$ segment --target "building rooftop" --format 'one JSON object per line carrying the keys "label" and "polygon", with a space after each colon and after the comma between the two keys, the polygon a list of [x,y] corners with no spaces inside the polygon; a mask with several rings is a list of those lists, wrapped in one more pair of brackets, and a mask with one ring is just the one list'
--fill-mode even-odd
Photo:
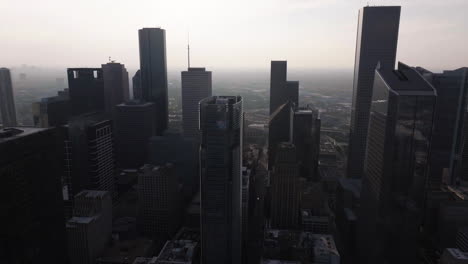
{"label": "building rooftop", "polygon": [[106,191],[92,190],[83,190],[75,196],[75,199],[82,198],[103,198],[107,195],[109,195],[110,194]]}
{"label": "building rooftop", "polygon": [[96,218],[95,216],[87,217],[82,217],[74,216],[68,220],[66,226],[69,227],[76,227],[76,225],[87,224],[88,224],[94,221]]}
{"label": "building rooftop", "polygon": [[51,129],[45,128],[25,127],[7,127],[9,128],[4,128],[0,129],[0,143],[1,143],[14,140],[31,135],[32,134],[39,132],[50,130]]}
{"label": "building rooftop", "polygon": [[200,104],[208,104],[223,105],[234,104],[238,103],[242,101],[242,97],[240,96],[211,96],[200,101]]}
{"label": "building rooftop", "polygon": [[146,256],[151,255],[154,248],[154,244],[150,239],[139,238],[134,240],[118,240],[113,242],[111,246],[107,247],[102,255],[97,260],[98,263],[103,264],[122,264],[133,263],[138,258],[142,256]]}
{"label": "building rooftop", "polygon": [[198,250],[199,249],[200,233],[196,230],[183,227],[175,236],[173,240],[167,241],[160,253],[157,259],[157,263],[166,264],[189,264],[193,262],[197,256]]}
{"label": "building rooftop", "polygon": [[378,65],[376,71],[380,75],[387,85],[389,89],[399,94],[405,95],[409,93],[412,95],[436,95],[436,91],[432,85],[425,79],[422,76],[415,68],[412,68],[407,65],[403,63],[399,62],[397,70],[380,68]]}

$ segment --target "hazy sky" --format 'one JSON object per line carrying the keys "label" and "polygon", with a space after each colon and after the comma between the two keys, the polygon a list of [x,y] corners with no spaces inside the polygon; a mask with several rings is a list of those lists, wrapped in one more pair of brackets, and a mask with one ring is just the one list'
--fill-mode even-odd
{"label": "hazy sky", "polygon": [[228,0],[22,0],[0,0],[2,11],[0,17],[0,66],[9,67],[24,64],[53,67],[95,67],[108,61],[109,56],[131,68],[137,68],[139,64],[138,41],[138,29],[144,27],[161,27],[166,29],[168,69],[183,69],[186,65],[187,34],[189,30],[192,54],[192,66],[205,66],[212,70],[227,68],[245,68],[268,69],[270,59],[286,59],[290,68],[353,69],[354,63],[355,41],[358,9],[368,4],[373,5],[401,5],[402,9],[397,59],[412,65],[420,65],[434,70],[449,69],[468,65],[468,0]]}

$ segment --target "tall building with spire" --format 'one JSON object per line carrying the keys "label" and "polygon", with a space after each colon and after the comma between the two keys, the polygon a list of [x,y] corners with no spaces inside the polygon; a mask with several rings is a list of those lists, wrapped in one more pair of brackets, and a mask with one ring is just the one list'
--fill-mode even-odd
{"label": "tall building with spire", "polygon": [[397,47],[400,13],[401,7],[397,6],[366,6],[359,10],[358,27],[356,45],[354,77],[352,103],[347,175],[350,178],[361,178],[363,171],[370,109],[375,68],[379,62],[382,67],[394,69],[395,64]]}
{"label": "tall building with spire", "polygon": [[0,68],[0,109],[3,126],[6,127],[16,126],[16,113],[14,100],[12,84],[10,70],[6,68]]}
{"label": "tall building with spire", "polygon": [[168,126],[168,92],[167,71],[165,30],[160,28],[144,28],[139,30],[139,42],[140,64],[141,86],[143,101],[152,102],[156,105],[156,114],[155,118],[156,130],[156,135],[162,135]]}
{"label": "tall building with spire", "polygon": [[202,263],[209,264],[230,263],[234,264],[241,263],[242,239],[242,170],[242,129],[243,121],[242,98],[238,96],[213,96],[200,101],[200,122],[201,136],[200,159],[201,175],[200,179],[201,193],[201,217]]}

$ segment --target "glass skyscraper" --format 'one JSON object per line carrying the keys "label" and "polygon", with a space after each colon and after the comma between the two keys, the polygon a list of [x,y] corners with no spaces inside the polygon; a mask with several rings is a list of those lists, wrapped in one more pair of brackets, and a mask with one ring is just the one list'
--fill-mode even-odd
{"label": "glass skyscraper", "polygon": [[399,27],[400,11],[401,7],[397,6],[384,6],[372,7],[368,6],[363,8],[359,11],[358,27],[356,45],[354,77],[349,145],[348,166],[348,177],[353,178],[361,178],[363,170],[368,126],[374,76],[374,71],[379,61],[382,67],[393,69],[395,65]]}
{"label": "glass skyscraper", "polygon": [[200,121],[201,139],[200,156],[201,178],[201,221],[202,259],[201,263],[208,264],[230,263],[234,264],[241,263],[242,203],[242,177],[241,173],[242,159],[242,131],[243,119],[242,98],[238,96],[213,96],[200,101]]}
{"label": "glass skyscraper", "polygon": [[143,100],[154,103],[156,107],[156,114],[155,118],[156,128],[156,134],[161,136],[168,126],[168,90],[167,75],[166,52],[165,30],[160,28],[144,28],[139,30],[139,41],[140,63],[141,87]]}
{"label": "glass skyscraper", "polygon": [[414,69],[400,62],[396,71],[391,68],[376,68],[369,123],[369,127],[364,171],[363,188],[361,194],[361,206],[358,219],[358,244],[360,255],[360,263],[417,263],[417,250],[418,234],[423,215],[432,129],[437,94],[434,88]]}

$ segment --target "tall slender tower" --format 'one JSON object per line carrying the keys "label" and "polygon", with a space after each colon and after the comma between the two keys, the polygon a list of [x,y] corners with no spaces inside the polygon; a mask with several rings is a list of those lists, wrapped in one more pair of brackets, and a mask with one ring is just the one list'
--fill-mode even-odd
{"label": "tall slender tower", "polygon": [[417,263],[418,251],[418,240],[425,204],[428,170],[436,96],[436,91],[417,71],[399,62],[398,70],[378,68],[375,74],[365,164],[358,221],[358,245],[360,258],[358,263]]}
{"label": "tall slender tower", "polygon": [[181,75],[182,81],[182,109],[183,131],[184,137],[194,139],[199,141],[199,102],[203,99],[212,96],[212,76],[210,71],[206,71],[205,68],[188,68],[188,71],[183,71]]}
{"label": "tall slender tower", "polygon": [[241,263],[242,203],[242,177],[241,173],[242,159],[242,129],[243,121],[242,98],[238,96],[213,96],[200,101],[200,117],[201,143],[200,153],[201,181],[201,217],[202,263],[207,264],[230,263],[234,264]]}
{"label": "tall slender tower", "polygon": [[142,96],[143,100],[154,103],[156,107],[156,114],[155,118],[156,126],[156,134],[161,136],[168,126],[168,90],[167,75],[166,52],[165,30],[160,28],[144,28],[139,30],[140,71],[141,77],[141,82]]}
{"label": "tall slender tower", "polygon": [[6,68],[0,68],[0,108],[3,125],[5,127],[16,126],[16,116],[14,98],[10,70]]}
{"label": "tall slender tower", "polygon": [[358,28],[356,44],[354,78],[351,117],[348,163],[348,177],[353,178],[362,178],[368,126],[374,76],[374,70],[379,62],[382,67],[394,69],[395,64],[397,47],[400,13],[401,7],[397,6],[384,6],[372,7],[366,6],[359,11]]}
{"label": "tall slender tower", "polygon": [[271,61],[270,92],[270,115],[272,115],[278,108],[289,100],[295,104],[295,106],[298,106],[298,94],[299,82],[295,81],[287,81],[287,61]]}

